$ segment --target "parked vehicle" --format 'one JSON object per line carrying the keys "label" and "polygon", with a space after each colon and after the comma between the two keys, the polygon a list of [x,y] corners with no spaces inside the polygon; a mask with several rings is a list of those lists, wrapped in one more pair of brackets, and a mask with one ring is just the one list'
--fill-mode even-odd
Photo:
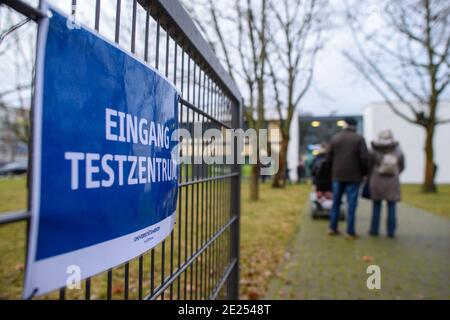
{"label": "parked vehicle", "polygon": [[26,161],[21,161],[23,162],[12,162],[8,163],[0,168],[0,176],[8,176],[25,174],[26,173],[28,169],[28,165]]}

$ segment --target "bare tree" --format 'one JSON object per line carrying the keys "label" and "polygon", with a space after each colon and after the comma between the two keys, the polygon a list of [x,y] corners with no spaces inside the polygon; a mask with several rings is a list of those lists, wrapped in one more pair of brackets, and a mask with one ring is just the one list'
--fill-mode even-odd
{"label": "bare tree", "polygon": [[322,46],[322,34],[326,19],[325,0],[309,0],[305,1],[299,0],[283,0],[281,1],[271,1],[270,8],[276,23],[270,33],[270,44],[271,54],[268,60],[269,71],[274,93],[276,109],[278,113],[281,136],[281,143],[279,153],[279,169],[273,180],[272,187],[284,187],[286,180],[287,152],[290,138],[289,133],[294,113],[300,102],[310,87],[313,77],[316,54]]}
{"label": "bare tree", "polygon": [[[245,116],[248,127],[258,130],[265,126],[265,93],[267,77],[266,66],[267,59],[268,25],[267,11],[269,0],[236,0],[225,10],[218,8],[218,3],[213,0],[200,1],[185,3],[192,16],[217,54],[221,57],[231,77],[235,80],[243,83],[246,87]],[[250,200],[259,200],[259,186],[260,166],[258,158],[257,164],[252,165],[250,181]],[[200,7],[207,13],[206,17],[196,12]]]}
{"label": "bare tree", "polygon": [[[425,159],[424,177],[422,188],[423,192],[436,192],[435,177],[435,165],[433,141],[436,128],[439,124],[450,123],[450,119],[442,119],[438,117],[439,104],[450,81],[450,2],[441,0],[407,0],[405,1],[386,1],[378,2],[376,8],[378,22],[370,28],[362,20],[368,18],[366,13],[354,4],[347,7],[347,16],[356,45],[356,52],[344,51],[344,55],[383,98],[392,111],[407,122],[423,127],[426,135],[424,147]],[[395,101],[399,101],[407,110],[399,108]],[[382,26],[376,27],[378,23]]]}
{"label": "bare tree", "polygon": [[35,28],[28,18],[23,18],[17,15],[10,9],[2,8],[2,16],[4,19],[0,29],[0,57],[4,63],[0,67],[0,73],[3,79],[0,83],[0,109],[2,109],[2,126],[4,130],[1,135],[2,143],[13,147],[18,143],[28,144],[30,135],[30,123],[29,114],[34,75],[34,47]]}

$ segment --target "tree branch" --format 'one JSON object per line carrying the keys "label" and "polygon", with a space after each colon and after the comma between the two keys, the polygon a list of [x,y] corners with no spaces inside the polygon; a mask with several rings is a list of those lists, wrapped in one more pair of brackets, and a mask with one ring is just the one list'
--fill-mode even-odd
{"label": "tree branch", "polygon": [[372,77],[370,77],[368,73],[363,68],[362,64],[355,60],[349,53],[344,51],[343,54],[354,66],[364,77],[379,93],[394,113],[396,114],[406,121],[413,124],[418,124],[415,120],[408,117],[404,114],[398,111],[394,104],[392,102],[382,89]]}

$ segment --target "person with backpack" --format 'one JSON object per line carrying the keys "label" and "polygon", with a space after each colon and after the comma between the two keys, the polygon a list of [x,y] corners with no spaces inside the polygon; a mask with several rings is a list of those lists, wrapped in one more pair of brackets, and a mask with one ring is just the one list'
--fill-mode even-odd
{"label": "person with backpack", "polygon": [[388,213],[387,220],[387,231],[388,237],[394,237],[396,228],[396,204],[400,199],[401,195],[399,178],[400,174],[405,168],[405,163],[404,156],[398,142],[394,140],[392,132],[388,130],[379,131],[378,139],[371,143],[372,149],[370,154],[371,166],[371,172],[369,180],[370,197],[373,202],[373,207],[371,224],[369,232],[370,235],[377,236],[379,232],[379,226],[382,203],[383,200],[387,202],[387,209]]}

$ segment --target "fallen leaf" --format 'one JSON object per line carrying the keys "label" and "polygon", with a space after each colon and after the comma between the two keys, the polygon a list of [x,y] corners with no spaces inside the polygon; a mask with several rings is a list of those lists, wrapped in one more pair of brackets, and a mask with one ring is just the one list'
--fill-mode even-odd
{"label": "fallen leaf", "polygon": [[362,256],[361,259],[363,261],[369,263],[373,262],[375,260],[374,257],[370,256]]}
{"label": "fallen leaf", "polygon": [[248,298],[251,300],[258,300],[260,297],[260,293],[259,293],[254,290],[250,290],[248,293]]}
{"label": "fallen leaf", "polygon": [[22,263],[17,263],[15,266],[15,270],[18,271],[23,271],[24,269],[24,264]]}
{"label": "fallen leaf", "polygon": [[119,285],[117,285],[113,286],[112,291],[112,293],[117,294],[119,294],[123,292],[124,290],[123,285],[121,284]]}

